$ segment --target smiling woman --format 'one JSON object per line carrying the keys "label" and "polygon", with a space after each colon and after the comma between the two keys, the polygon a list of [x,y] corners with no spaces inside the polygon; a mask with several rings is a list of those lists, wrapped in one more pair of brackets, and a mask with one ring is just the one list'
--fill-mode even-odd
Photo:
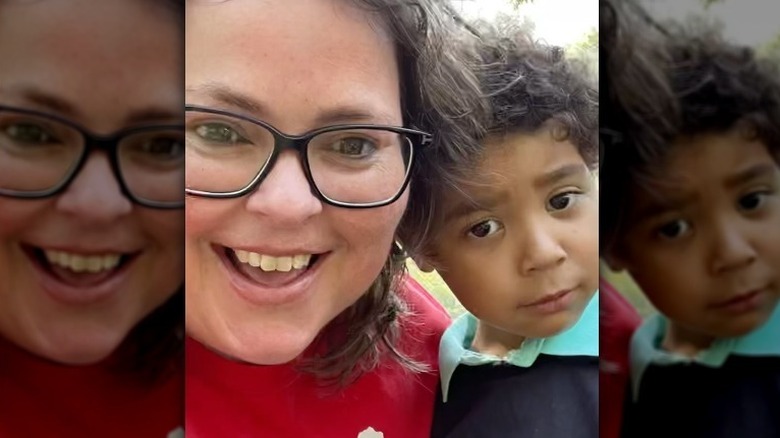
{"label": "smiling woman", "polygon": [[183,291],[182,217],[183,141],[181,122],[181,4],[174,1],[113,0],[100,2],[76,1],[0,2],[0,57],[6,60],[0,69],[0,394],[0,436],[165,436],[181,425]]}
{"label": "smiling woman", "polygon": [[453,22],[439,1],[367,1],[329,0],[263,1],[235,0],[220,3],[194,1],[188,5],[186,33],[186,222],[187,368],[187,436],[356,436],[370,430],[389,436],[428,437],[437,380],[436,361],[439,336],[449,320],[445,312],[420,286],[403,276],[403,258],[394,242],[397,227],[418,182],[417,163],[439,153],[469,154],[469,131],[477,130],[478,88],[461,55],[453,49]]}

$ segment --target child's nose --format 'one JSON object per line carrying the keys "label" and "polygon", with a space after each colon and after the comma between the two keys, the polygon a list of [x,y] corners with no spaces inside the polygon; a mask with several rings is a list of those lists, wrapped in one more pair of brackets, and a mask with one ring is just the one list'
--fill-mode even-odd
{"label": "child's nose", "polygon": [[527,223],[525,235],[520,237],[519,247],[520,261],[520,269],[524,275],[530,275],[536,272],[548,270],[561,264],[566,260],[567,256],[566,252],[552,231],[537,221],[536,222]]}
{"label": "child's nose", "polygon": [[712,249],[711,264],[710,268],[713,274],[720,274],[744,267],[750,265],[757,257],[755,250],[751,244],[749,238],[739,224],[729,223],[721,223],[715,229],[712,240]]}

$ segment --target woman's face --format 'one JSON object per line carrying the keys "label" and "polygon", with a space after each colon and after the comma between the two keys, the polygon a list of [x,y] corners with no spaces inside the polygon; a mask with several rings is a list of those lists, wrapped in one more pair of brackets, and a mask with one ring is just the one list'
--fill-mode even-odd
{"label": "woman's face", "polygon": [[[65,191],[52,198],[29,200],[0,197],[0,334],[28,351],[57,362],[76,364],[95,363],[110,354],[140,320],[167,300],[180,287],[183,276],[183,214],[181,210],[156,210],[135,205],[123,196],[104,152],[92,152],[80,173]],[[73,0],[65,2],[13,3],[3,5],[0,21],[0,104],[35,110],[70,119],[96,134],[107,135],[127,127],[181,122],[181,30],[170,13],[150,2]],[[10,141],[16,126],[0,126],[0,141]]]}
{"label": "woman's face", "polygon": [[[257,364],[285,363],[297,357],[329,322],[358,299],[377,277],[391,249],[394,233],[408,200],[406,193],[394,204],[374,209],[347,209],[325,205],[313,196],[297,153],[285,150],[257,190],[238,199],[187,198],[186,210],[186,278],[187,326],[190,335],[223,354]],[[196,3],[189,6],[186,27],[186,103],[221,109],[261,119],[288,134],[299,134],[321,127],[351,122],[401,126],[399,78],[392,39],[364,12],[343,1],[273,1],[237,0],[218,4]],[[238,262],[236,249],[280,265],[312,256],[307,267],[283,272],[266,270]]]}

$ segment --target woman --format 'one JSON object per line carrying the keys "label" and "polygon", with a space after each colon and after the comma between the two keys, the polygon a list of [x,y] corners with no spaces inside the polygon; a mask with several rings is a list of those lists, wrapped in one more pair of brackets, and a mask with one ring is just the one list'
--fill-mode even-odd
{"label": "woman", "polygon": [[477,130],[478,85],[452,47],[451,18],[434,1],[264,1],[236,0],[225,2],[193,2],[188,5],[186,33],[187,169],[186,230],[187,362],[187,436],[413,436],[428,436],[437,381],[436,362],[438,339],[449,318],[419,286],[400,277],[403,259],[393,240],[410,195],[415,197],[414,161],[438,155],[468,153],[469,132]]}
{"label": "woman", "polygon": [[0,394],[0,436],[165,436],[182,426],[182,281],[183,277],[182,222],[183,143],[181,125],[181,4],[146,0],[0,2],[0,57],[6,60],[0,70]]}

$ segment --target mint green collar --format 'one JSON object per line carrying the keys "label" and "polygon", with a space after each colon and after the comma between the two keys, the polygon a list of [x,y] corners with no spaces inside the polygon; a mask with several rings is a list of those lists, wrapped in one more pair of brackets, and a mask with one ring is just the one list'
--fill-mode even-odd
{"label": "mint green collar", "polygon": [[445,332],[442,337],[439,350],[439,359],[443,401],[447,401],[448,389],[453,374],[458,365],[476,366],[492,363],[505,363],[524,368],[530,367],[535,361],[539,354],[563,356],[598,356],[598,327],[599,309],[598,290],[586,307],[577,323],[565,331],[547,338],[533,339],[526,339],[519,349],[510,351],[505,358],[480,353],[470,349],[477,328],[477,320],[471,313],[466,313],[455,320]]}
{"label": "mint green collar", "polygon": [[667,327],[668,319],[658,314],[648,317],[632,336],[630,348],[630,359],[633,399],[637,399],[641,380],[644,372],[650,364],[669,365],[680,363],[695,363],[714,368],[718,368],[724,364],[729,355],[752,356],[780,356],[780,342],[777,337],[780,332],[780,305],[778,305],[772,315],[766,323],[755,330],[741,337],[718,339],[709,348],[700,352],[697,356],[690,358],[662,350],[660,346]]}

